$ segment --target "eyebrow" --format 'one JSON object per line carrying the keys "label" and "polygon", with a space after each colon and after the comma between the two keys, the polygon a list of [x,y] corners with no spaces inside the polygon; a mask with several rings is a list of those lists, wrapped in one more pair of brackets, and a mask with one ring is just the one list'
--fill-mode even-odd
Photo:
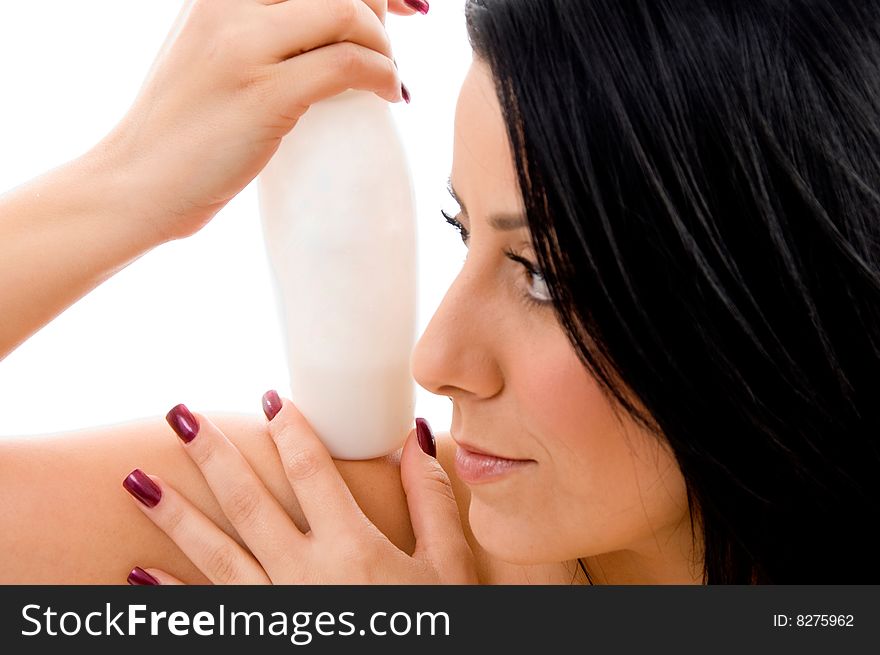
{"label": "eyebrow", "polygon": [[[527,226],[526,218],[520,214],[497,214],[489,217],[489,222],[490,226],[499,231],[510,231]],[[447,182],[447,189],[451,196],[460,206],[464,214],[469,216],[465,205],[454,189],[451,180],[451,175]]]}

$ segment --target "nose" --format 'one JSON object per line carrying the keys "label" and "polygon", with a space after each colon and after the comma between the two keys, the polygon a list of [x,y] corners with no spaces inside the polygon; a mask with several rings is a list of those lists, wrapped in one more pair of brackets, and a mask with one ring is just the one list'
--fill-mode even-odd
{"label": "nose", "polygon": [[470,394],[482,398],[492,397],[501,391],[504,384],[499,358],[503,348],[503,322],[499,314],[499,308],[484,284],[468,273],[466,264],[449,289],[413,350],[411,358],[411,372],[417,383],[431,393],[448,396],[454,400],[464,394]]}

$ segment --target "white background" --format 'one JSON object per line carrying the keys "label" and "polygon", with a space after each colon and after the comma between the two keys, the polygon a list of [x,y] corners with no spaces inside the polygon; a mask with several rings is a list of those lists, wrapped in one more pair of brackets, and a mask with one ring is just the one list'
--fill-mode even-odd
{"label": "white background", "polygon": [[[60,315],[0,363],[0,435],[38,434],[85,428],[164,414],[179,401],[198,411],[259,413],[261,394],[272,387],[289,396],[288,377],[260,225],[256,189],[252,183],[196,236],[164,245],[139,259]],[[0,191],[5,191],[86,151],[112,128],[133,100],[181,5],[180,0],[42,0],[41,2],[0,2]],[[417,334],[421,334],[463,262],[465,252],[456,232],[440,217],[439,208],[456,209],[444,186],[451,171],[454,107],[471,58],[463,17],[464,0],[433,0],[428,15],[388,16],[386,24],[400,72],[412,96],[412,103],[391,105],[410,159],[418,205],[419,317]],[[448,429],[452,413],[449,398],[433,396],[417,385],[416,416],[426,416],[436,430]]]}

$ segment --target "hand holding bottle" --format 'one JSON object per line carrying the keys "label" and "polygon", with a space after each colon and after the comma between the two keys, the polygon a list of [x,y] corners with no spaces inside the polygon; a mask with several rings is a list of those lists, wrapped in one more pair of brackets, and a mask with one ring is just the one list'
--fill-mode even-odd
{"label": "hand holding bottle", "polygon": [[371,91],[392,103],[402,100],[401,85],[384,25],[386,11],[408,15],[416,13],[402,0],[187,0],[130,111],[97,148],[107,168],[131,183],[132,220],[149,221],[164,240],[183,238],[197,231],[258,174],[286,135],[312,103],[351,88]]}

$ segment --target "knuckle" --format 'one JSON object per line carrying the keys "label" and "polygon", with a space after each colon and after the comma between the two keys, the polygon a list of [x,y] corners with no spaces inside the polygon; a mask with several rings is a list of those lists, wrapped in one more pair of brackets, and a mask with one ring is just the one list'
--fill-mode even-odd
{"label": "knuckle", "polygon": [[206,439],[191,450],[191,456],[194,462],[201,468],[207,464],[216,453],[216,447],[212,440]]}
{"label": "knuckle", "polygon": [[225,543],[214,547],[207,553],[206,562],[206,569],[205,573],[212,579],[221,584],[229,584],[236,580],[238,575],[238,568],[236,562],[236,552],[230,545]]}
{"label": "knuckle", "polygon": [[324,462],[319,452],[313,448],[301,448],[288,453],[284,457],[284,463],[285,469],[289,477],[296,480],[306,480],[312,477],[322,470]]}
{"label": "knuckle", "polygon": [[350,76],[360,70],[363,65],[363,55],[359,47],[350,42],[338,43],[334,56],[334,67],[339,71]]}
{"label": "knuckle", "polygon": [[175,505],[167,509],[164,516],[163,529],[169,536],[177,532],[183,523],[185,516],[184,508],[179,505]]}
{"label": "knuckle", "polygon": [[228,517],[233,524],[238,525],[247,524],[253,521],[258,514],[261,503],[261,499],[259,494],[256,489],[249,485],[242,485],[232,490],[227,500],[225,511]]}
{"label": "knuckle", "polygon": [[424,484],[430,488],[432,492],[438,493],[455,501],[455,498],[449,477],[443,468],[436,462],[424,475]]}
{"label": "knuckle", "polygon": [[241,87],[253,100],[257,106],[263,106],[271,103],[279,96],[283,86],[277,67],[268,67],[252,66],[246,67],[242,75]]}
{"label": "knuckle", "polygon": [[401,84],[399,76],[398,70],[391,59],[385,58],[384,65],[385,63],[385,69],[383,73],[383,79],[385,79],[389,89],[391,97],[396,97]]}
{"label": "knuckle", "polygon": [[394,63],[393,59],[388,57],[384,57],[384,62],[385,74],[390,81],[396,82],[399,76],[399,72],[397,67]]}
{"label": "knuckle", "polygon": [[363,0],[330,0],[330,11],[335,23],[347,34],[351,29],[358,19],[360,12],[360,5]]}

